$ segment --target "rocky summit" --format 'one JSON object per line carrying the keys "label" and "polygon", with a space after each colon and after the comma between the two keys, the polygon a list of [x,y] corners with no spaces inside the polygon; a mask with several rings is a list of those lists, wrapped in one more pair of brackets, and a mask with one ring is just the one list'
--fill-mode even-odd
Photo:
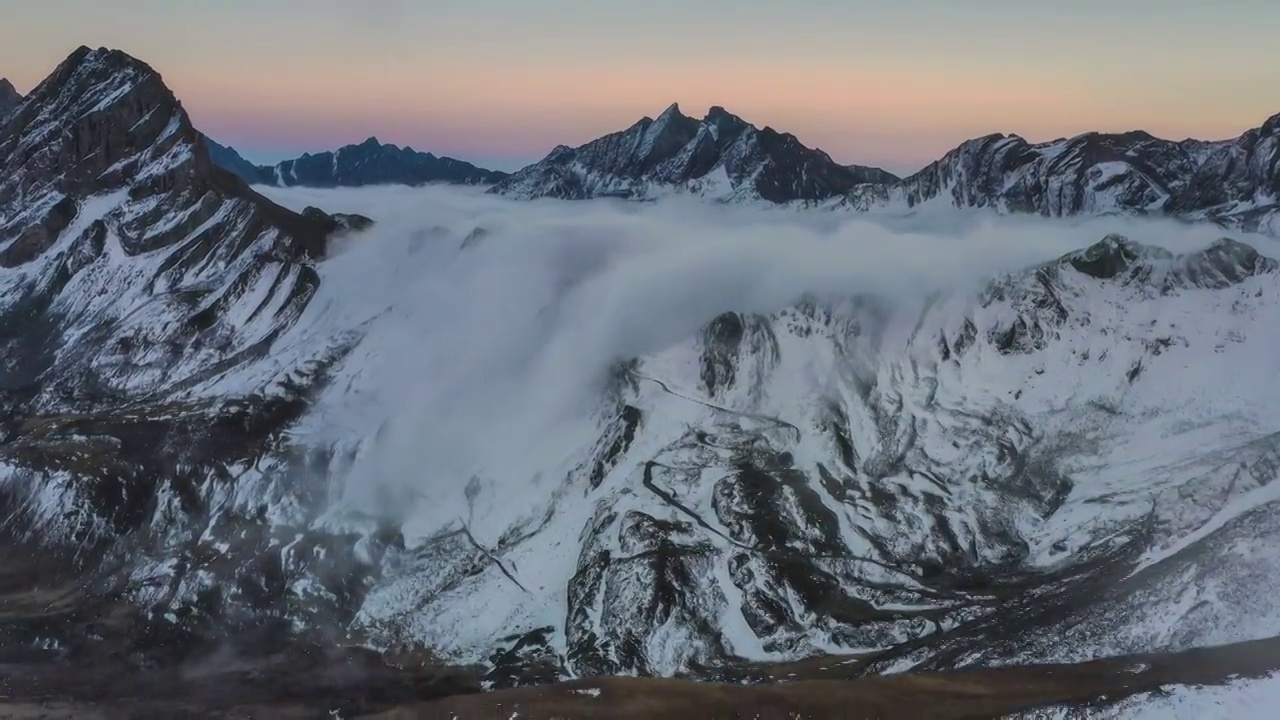
{"label": "rocky summit", "polygon": [[8,79],[0,78],[0,123],[21,103],[23,96],[16,89]]}
{"label": "rocky summit", "polygon": [[[269,187],[273,201],[212,160],[212,148],[152,67],[116,50],[79,48],[19,105],[0,130],[0,640],[6,710],[17,717],[234,716],[646,717],[704,711],[782,717],[854,707],[868,717],[969,717],[1121,708],[1115,702],[1158,703],[1171,685],[1241,683],[1279,671],[1280,394],[1274,382],[1280,327],[1280,268],[1272,248],[1226,237],[1177,251],[1112,234],[1047,260],[917,295],[843,285],[748,308],[699,305],[685,329],[661,334],[646,309],[688,283],[567,222],[529,240],[511,202],[412,224],[307,206],[316,194]],[[731,190],[770,200],[835,198],[859,183],[903,189],[911,183],[832,163],[825,154],[716,110],[699,122],[673,108],[658,119],[553,158],[497,188],[554,187],[562,198],[695,187],[722,172]],[[1270,123],[1214,166],[1267,183]]]}
{"label": "rocky summit", "polygon": [[[214,599],[221,592],[261,609],[274,601],[235,578],[260,561],[267,526],[237,523],[257,516],[261,507],[234,509],[224,500],[245,489],[242,463],[254,464],[280,430],[301,411],[309,389],[344,348],[340,336],[317,347],[308,364],[270,369],[270,351],[305,312],[319,285],[315,266],[331,237],[352,228],[351,218],[289,211],[252,191],[242,180],[215,165],[181,105],[151,67],[119,51],[81,47],[33,91],[0,134],[0,350],[4,441],[0,448],[7,580],[3,651],[7,658],[83,661],[133,651],[135,664],[167,663],[226,630],[212,619],[234,614],[235,600]],[[152,623],[158,600],[182,595],[182,585],[207,573],[190,544],[217,525],[236,535],[241,559],[225,565],[195,612]],[[171,570],[163,583],[134,574],[158,559]],[[38,588],[64,587],[65,604],[41,602]]]}
{"label": "rocky summit", "polygon": [[806,147],[794,136],[767,127],[760,129],[719,107],[713,107],[701,121],[684,115],[675,103],[654,119],[646,117],[624,131],[605,136],[577,148],[559,147],[541,161],[523,169],[493,187],[491,192],[524,199],[539,197],[582,199],[600,197],[651,198],[664,192],[683,191],[720,199],[760,199],[771,202],[820,201],[845,194],[861,183],[888,183],[898,178],[878,168],[839,165],[822,151]]}

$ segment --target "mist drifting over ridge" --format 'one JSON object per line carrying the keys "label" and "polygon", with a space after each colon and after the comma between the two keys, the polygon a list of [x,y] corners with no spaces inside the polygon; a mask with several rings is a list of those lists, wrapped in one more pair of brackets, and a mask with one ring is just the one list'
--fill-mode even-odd
{"label": "mist drifting over ridge", "polygon": [[[356,369],[318,404],[308,430],[332,442],[363,436],[361,457],[352,468],[342,504],[380,515],[389,512],[428,533],[468,513],[467,480],[478,475],[526,475],[557,464],[595,434],[601,394],[616,363],[662,349],[690,337],[721,312],[773,313],[806,298],[829,300],[871,295],[897,309],[894,322],[910,324],[929,295],[941,292],[980,292],[986,280],[1081,250],[1113,232],[1178,253],[1199,250],[1224,234],[1220,228],[1161,220],[1098,218],[1067,221],[951,209],[907,215],[804,212],[713,204],[677,197],[651,203],[534,201],[514,202],[461,187],[380,187],[348,190],[263,189],[273,200],[298,210],[307,205],[368,215],[378,224],[341,242],[322,266],[323,283],[313,308],[341,331],[363,327],[368,334],[345,365]],[[498,498],[490,511],[497,526],[528,506]],[[1273,239],[1244,237],[1265,253]]]}

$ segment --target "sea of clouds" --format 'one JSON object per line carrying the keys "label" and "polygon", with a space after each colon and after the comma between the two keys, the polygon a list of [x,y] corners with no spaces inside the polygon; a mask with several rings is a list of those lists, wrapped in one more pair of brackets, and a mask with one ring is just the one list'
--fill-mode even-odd
{"label": "sea of clouds", "polygon": [[[324,333],[360,328],[365,337],[314,414],[314,430],[334,443],[361,436],[366,449],[344,488],[345,501],[379,512],[405,514],[407,504],[426,503],[457,512],[456,501],[469,478],[483,474],[524,473],[558,465],[594,430],[601,389],[616,362],[666,348],[693,336],[706,322],[725,311],[772,313],[803,298],[877,294],[892,302],[953,289],[978,291],[985,278],[1040,263],[1092,244],[1112,231],[1177,252],[1199,249],[1226,233],[1220,228],[1167,221],[1108,218],[1068,221],[943,209],[896,215],[722,205],[680,196],[648,204],[615,200],[521,202],[457,187],[377,187],[337,190],[257,188],[284,206],[365,214],[377,222],[370,230],[337,241],[321,267],[322,285],[311,309]],[[1243,236],[1266,254],[1276,255],[1275,240]]]}

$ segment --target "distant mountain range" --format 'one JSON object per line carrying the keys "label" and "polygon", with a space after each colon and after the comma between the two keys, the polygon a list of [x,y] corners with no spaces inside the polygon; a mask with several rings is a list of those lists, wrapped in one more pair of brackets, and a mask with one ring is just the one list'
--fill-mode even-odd
{"label": "distant mountain range", "polygon": [[1033,213],[1051,217],[1090,214],[1159,214],[1280,235],[1280,114],[1233,140],[1211,142],[1198,140],[1168,141],[1140,131],[1117,134],[1090,133],[1034,145],[1015,135],[991,135],[966,142],[913,175],[901,179],[879,168],[839,165],[824,152],[804,146],[794,136],[755,127],[717,106],[701,121],[684,116],[674,104],[656,119],[645,118],[623,132],[613,133],[576,148],[558,147],[542,160],[517,172],[490,190],[517,199],[623,197],[641,200],[676,191],[727,201],[762,200],[774,203],[832,203],[833,207],[862,210],[886,209],[912,210],[928,202],[963,208],[990,208],[1003,213]]}
{"label": "distant mountain range", "polygon": [[213,161],[250,183],[282,186],[345,187],[385,184],[419,185],[431,183],[443,183],[473,185],[490,185],[507,178],[507,173],[483,169],[466,162],[380,142],[377,138],[371,137],[363,142],[316,154],[306,153],[299,157],[270,166],[257,165],[243,158],[236,150],[206,138]]}
{"label": "distant mountain range", "polygon": [[[575,147],[559,146],[543,159],[512,174],[482,169],[466,162],[381,143],[375,138],[331,152],[309,154],[269,167],[252,164],[230,148],[208,141],[212,160],[253,184],[323,187],[398,184],[450,183],[492,186],[489,192],[518,199],[553,198],[575,200],[607,197],[646,200],[677,192],[721,201],[819,205],[845,209],[913,211],[926,204],[1055,217],[1098,214],[1161,215],[1280,235],[1280,114],[1230,141],[1162,140],[1142,131],[1113,134],[1089,133],[1035,145],[1016,135],[995,134],[967,141],[918,172],[902,178],[877,167],[839,164],[823,151],[805,146],[793,135],[753,125],[721,107],[714,107],[700,120],[685,115],[675,103],[655,118],[645,117],[628,128]],[[16,93],[0,84],[0,114]]]}
{"label": "distant mountain range", "polygon": [[1234,139],[1221,141],[1164,140],[1142,131],[1113,134],[1089,133],[1035,145],[1015,135],[994,134],[966,142],[918,172],[895,183],[859,186],[840,203],[859,210],[881,207],[913,208],[932,201],[955,207],[991,208],[1004,213],[1030,213],[1053,217],[1112,214],[1163,215],[1280,235],[1280,113]]}

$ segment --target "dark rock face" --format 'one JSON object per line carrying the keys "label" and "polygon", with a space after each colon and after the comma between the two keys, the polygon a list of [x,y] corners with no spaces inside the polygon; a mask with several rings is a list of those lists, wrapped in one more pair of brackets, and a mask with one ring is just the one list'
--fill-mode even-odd
{"label": "dark rock face", "polygon": [[822,151],[806,147],[794,136],[766,128],[760,129],[719,107],[713,107],[702,121],[687,117],[674,104],[655,119],[645,118],[626,130],[608,135],[577,148],[559,147],[540,162],[523,169],[494,187],[491,192],[527,199],[542,197],[581,199],[600,197],[644,198],[673,188],[717,198],[763,199],[771,202],[820,201],[845,194],[859,184],[893,182],[897,177],[877,168],[839,165]]}
{"label": "dark rock face", "polygon": [[344,146],[336,151],[310,154],[269,167],[259,167],[256,172],[261,182],[283,186],[332,187],[350,187],[385,184],[420,185],[431,183],[474,185],[489,185],[507,178],[506,173],[484,169],[463,161],[381,143],[372,137],[360,144]]}
{"label": "dark rock face", "polygon": [[968,141],[919,172],[889,186],[867,186],[850,193],[849,204],[861,208],[901,202],[910,207],[939,198],[956,207],[985,207],[1012,213],[1031,213],[1054,217],[1087,214],[1162,214],[1192,220],[1206,220],[1251,231],[1280,232],[1280,119],[1280,114],[1231,141],[1164,140],[1140,131],[1117,134],[1092,133],[1034,145],[1017,136],[993,135]]}
{"label": "dark rock face", "polygon": [[369,228],[375,223],[372,219],[363,215],[351,213],[327,213],[317,207],[307,207],[302,212],[302,216],[312,219],[326,227],[331,235],[335,236],[352,232],[358,232]]}
{"label": "dark rock face", "polygon": [[0,124],[22,102],[23,96],[16,89],[8,79],[0,78]]}
{"label": "dark rock face", "polygon": [[256,165],[242,157],[234,148],[221,145],[206,136],[203,136],[210,158],[213,163],[231,172],[250,184],[269,183],[271,175],[265,167]]}

